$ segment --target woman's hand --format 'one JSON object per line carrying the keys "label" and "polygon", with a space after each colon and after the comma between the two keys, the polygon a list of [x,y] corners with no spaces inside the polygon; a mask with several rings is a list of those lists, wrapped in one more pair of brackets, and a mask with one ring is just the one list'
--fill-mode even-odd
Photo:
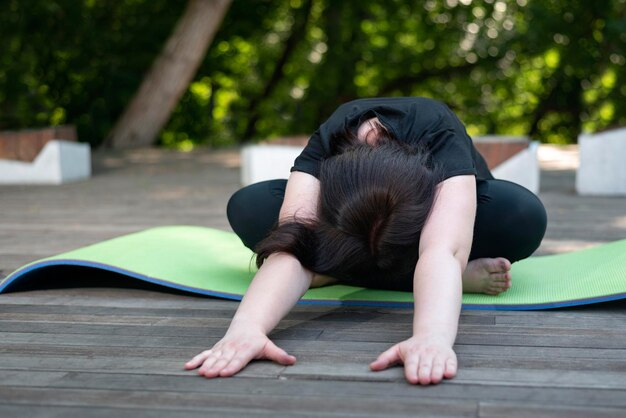
{"label": "woman's hand", "polygon": [[371,370],[376,371],[384,370],[393,364],[403,363],[406,380],[412,384],[437,384],[444,378],[451,378],[456,375],[457,367],[457,359],[455,353],[447,342],[440,338],[431,336],[423,337],[416,335],[395,345],[380,355],[370,366]]}
{"label": "woman's hand", "polygon": [[185,364],[185,369],[190,370],[198,368],[198,374],[208,378],[232,376],[241,370],[251,361],[255,359],[268,359],[283,365],[291,365],[296,362],[296,358],[275,345],[263,332],[249,327],[231,327],[223,338],[210,349],[202,352]]}

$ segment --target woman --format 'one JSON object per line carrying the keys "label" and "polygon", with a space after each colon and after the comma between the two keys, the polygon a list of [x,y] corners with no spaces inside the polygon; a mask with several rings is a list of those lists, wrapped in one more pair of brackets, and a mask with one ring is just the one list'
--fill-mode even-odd
{"label": "woman", "polygon": [[513,183],[494,179],[458,118],[443,104],[427,98],[404,97],[361,99],[344,104],[313,134],[302,154],[297,158],[288,181],[278,180],[252,185],[237,192],[229,201],[228,216],[234,230],[248,247],[257,250],[259,269],[222,340],[187,363],[186,369],[199,368],[199,374],[209,378],[234,375],[253,359],[269,359],[284,365],[293,364],[296,359],[270,341],[267,335],[310,287],[338,281],[376,287],[413,290],[415,306],[412,337],[391,347],[369,365],[376,372],[397,363],[404,364],[405,377],[409,383],[431,384],[455,376],[457,369],[456,356],[452,348],[456,336],[463,292],[477,292],[495,295],[511,287],[510,263],[529,256],[540,244],[546,225],[546,214],[542,204],[534,194]]}

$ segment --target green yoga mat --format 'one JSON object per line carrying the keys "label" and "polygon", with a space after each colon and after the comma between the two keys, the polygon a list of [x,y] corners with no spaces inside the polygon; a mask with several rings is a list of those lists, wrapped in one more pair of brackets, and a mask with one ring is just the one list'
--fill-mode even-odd
{"label": "green yoga mat", "polygon": [[[73,269],[86,267],[125,275],[130,280],[137,279],[179,290],[228,299],[240,300],[255,272],[252,253],[243,246],[235,234],[201,227],[169,226],[150,229],[99,243],[28,264],[5,278],[0,285],[0,293],[20,289],[20,284],[30,281],[60,280],[60,274],[52,274],[55,267],[64,266],[64,275]],[[467,294],[463,296],[464,309],[530,310],[571,306],[626,298],[626,239],[590,249],[564,254],[531,258],[515,263],[512,268],[513,286],[508,291],[497,296]],[[412,307],[412,293],[376,290],[340,285],[308,290],[300,303],[331,305]],[[90,274],[82,274],[82,280],[89,280]]]}

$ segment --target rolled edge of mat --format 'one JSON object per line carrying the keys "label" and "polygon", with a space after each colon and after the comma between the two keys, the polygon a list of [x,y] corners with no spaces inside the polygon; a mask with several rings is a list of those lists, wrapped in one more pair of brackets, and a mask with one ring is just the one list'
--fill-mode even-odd
{"label": "rolled edge of mat", "polygon": [[66,266],[72,266],[85,267],[120,274],[131,278],[140,280],[157,285],[192,293],[238,301],[242,299],[242,295],[213,291],[180,284],[138,273],[110,265],[101,263],[82,260],[70,259],[54,259],[52,260],[43,260],[32,263],[12,273],[4,279],[0,286],[0,294],[12,291],[11,287],[30,274],[36,272],[40,272],[51,267]]}

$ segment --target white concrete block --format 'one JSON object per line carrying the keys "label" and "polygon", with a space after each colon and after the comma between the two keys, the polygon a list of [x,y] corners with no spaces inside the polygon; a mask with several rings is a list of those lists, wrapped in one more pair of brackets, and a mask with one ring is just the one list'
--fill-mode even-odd
{"label": "white concrete block", "polygon": [[583,134],[578,137],[579,146],[580,162],[576,178],[576,190],[581,195],[626,195],[626,128],[623,128],[594,134]]}
{"label": "white concrete block", "polygon": [[91,159],[90,148],[88,144],[57,140],[52,140],[47,143],[33,162],[28,162],[0,159],[0,184],[60,184],[89,178],[91,174]]}
{"label": "white concrete block", "polygon": [[243,148],[241,156],[241,181],[244,186],[261,181],[275,179],[285,179],[289,177],[291,167],[304,148],[299,146],[260,144],[258,145],[250,145]]}
{"label": "white concrete block", "polygon": [[537,152],[540,144],[536,141],[529,142],[529,147],[521,151],[491,170],[495,178],[506,180],[516,183],[526,188],[536,194],[538,194],[540,185],[540,169]]}

